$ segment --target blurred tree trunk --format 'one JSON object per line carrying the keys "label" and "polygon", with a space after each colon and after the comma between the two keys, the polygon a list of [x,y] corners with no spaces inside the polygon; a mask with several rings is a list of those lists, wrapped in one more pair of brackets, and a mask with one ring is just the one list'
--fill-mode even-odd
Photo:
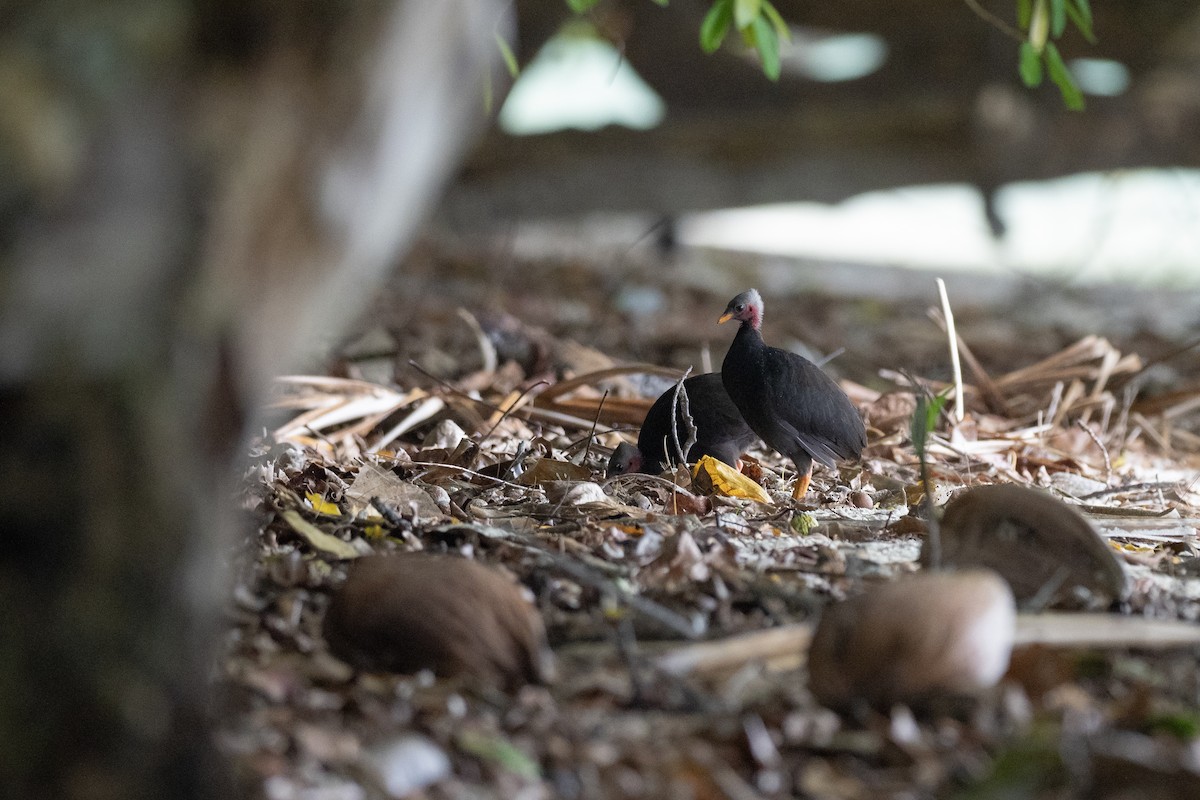
{"label": "blurred tree trunk", "polygon": [[5,9],[0,62],[0,203],[4,203],[0,258],[0,419],[1,606],[7,621],[0,649],[0,783],[12,797],[105,798],[194,797],[226,794],[231,788],[213,759],[203,712],[217,610],[231,553],[232,485],[248,417],[271,377],[336,336],[407,244],[479,121],[505,11],[501,2],[325,2],[292,7],[255,0],[131,0],[105,5],[68,0]]}

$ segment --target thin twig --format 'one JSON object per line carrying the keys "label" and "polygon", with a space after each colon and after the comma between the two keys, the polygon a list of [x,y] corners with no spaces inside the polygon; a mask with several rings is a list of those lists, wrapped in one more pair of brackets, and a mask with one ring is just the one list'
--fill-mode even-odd
{"label": "thin twig", "polygon": [[483,399],[474,397],[444,379],[433,374],[414,360],[409,359],[408,365],[424,376],[434,381],[447,391],[463,399],[471,402],[497,413],[504,413],[504,409],[497,405]]}
{"label": "thin twig", "polygon": [[1141,482],[1107,488],[1081,496],[1076,499],[1083,501],[1119,494],[1152,490],[1160,490],[1164,488],[1173,488],[1181,486],[1181,482]]}
{"label": "thin twig", "polygon": [[964,2],[976,15],[1008,37],[1022,44],[1027,39],[1017,29],[1011,26],[984,8],[975,0],[964,0]]}
{"label": "thin twig", "polygon": [[[676,384],[672,398],[671,426],[670,430],[672,443],[678,459],[677,463],[682,464],[687,463],[686,450],[681,450],[678,435],[678,427],[680,406],[679,401],[681,391],[684,391],[686,405],[686,390],[683,390],[683,384],[692,371],[690,366],[679,379]],[[695,426],[685,406],[685,423],[689,428],[688,450],[695,441]]]}
{"label": "thin twig", "polygon": [[405,528],[406,522],[396,509],[384,502],[377,496],[372,496],[369,502],[381,515],[385,520],[395,528]]}
{"label": "thin twig", "polygon": [[518,444],[518,448],[516,453],[506,469],[500,477],[505,481],[514,476],[514,472],[529,451],[529,442],[522,440]]}
{"label": "thin twig", "polygon": [[448,463],[420,461],[406,461],[404,465],[445,468],[465,473],[524,491],[528,491],[531,487],[514,483],[464,467]]}
{"label": "thin twig", "polygon": [[539,395],[539,401],[546,403],[552,402],[558,397],[582,386],[589,385],[603,379],[632,374],[660,375],[673,380],[677,379],[680,373],[678,369],[664,367],[648,364],[627,364],[625,365],[603,368],[570,378],[556,383]]}
{"label": "thin twig", "polygon": [[[975,376],[977,387],[990,411],[1005,416],[1011,415],[1007,401],[997,388],[994,382],[960,334],[956,338],[957,346],[961,357]],[[947,332],[947,327],[945,319],[937,309],[929,309],[929,316],[943,332]]]}
{"label": "thin twig", "polygon": [[698,639],[702,633],[694,623],[676,612],[643,596],[633,594],[616,583],[571,557],[548,549],[533,537],[514,531],[504,531],[510,538],[536,554],[550,566],[580,584],[613,596],[630,608],[662,624],[684,638],[691,640]]}
{"label": "thin twig", "polygon": [[964,415],[964,396],[961,366],[954,320],[944,280],[939,276],[936,280],[948,337],[950,354],[955,390],[955,405],[954,418],[956,422],[962,422]]}
{"label": "thin twig", "polygon": [[920,459],[920,475],[923,488],[923,508],[927,530],[927,539],[930,545],[930,566],[934,569],[940,569],[941,549],[939,520],[936,515],[933,497],[933,488],[930,482],[926,453],[922,451]]}
{"label": "thin twig", "polygon": [[523,390],[514,402],[502,410],[499,418],[496,422],[479,441],[480,444],[487,440],[497,429],[507,416],[518,408],[522,399],[528,395],[531,391],[539,386],[549,385],[548,381],[540,380]]}
{"label": "thin twig", "polygon": [[498,365],[498,358],[496,349],[490,338],[483,329],[478,320],[470,311],[460,306],[456,313],[467,325],[475,336],[480,351],[483,370],[488,373],[495,373]]}
{"label": "thin twig", "polygon": [[591,446],[595,435],[596,429],[604,404],[610,392],[606,389],[597,406],[596,413],[590,430],[587,439],[587,444],[581,462],[582,464],[586,464],[590,451]]}
{"label": "thin twig", "polygon": [[[409,365],[422,374],[438,383],[449,392],[464,400],[490,410],[496,413],[508,413],[528,422],[541,421],[548,421],[565,426],[589,427],[587,421],[545,408],[534,407],[517,410],[513,409],[507,410],[491,402],[475,397],[432,374],[413,361],[409,361]],[[542,396],[554,390],[557,384],[544,391]],[[609,432],[614,429],[606,426],[605,432]]]}
{"label": "thin twig", "polygon": [[1053,600],[1055,596],[1071,573],[1066,566],[1060,566],[1046,583],[1042,585],[1024,606],[1024,610],[1035,613],[1044,610]]}
{"label": "thin twig", "polygon": [[1104,458],[1105,470],[1105,483],[1110,486],[1112,482],[1112,464],[1108,450],[1095,432],[1082,420],[1077,420],[1076,424],[1080,428],[1091,438],[1094,443],[1100,450]]}
{"label": "thin twig", "polygon": [[635,708],[645,706],[648,695],[646,683],[641,668],[642,660],[639,655],[636,636],[631,620],[628,616],[623,616],[614,627],[613,634],[615,639],[617,652],[623,661],[630,679],[631,691],[630,705]]}
{"label": "thin twig", "polygon": [[813,360],[816,366],[824,368],[824,366],[843,354],[846,350],[845,346],[835,349],[835,350],[819,359]]}

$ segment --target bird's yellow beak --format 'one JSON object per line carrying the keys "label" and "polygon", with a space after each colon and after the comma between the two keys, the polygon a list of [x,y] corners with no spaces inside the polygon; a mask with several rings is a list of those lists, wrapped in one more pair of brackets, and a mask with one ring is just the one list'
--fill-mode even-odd
{"label": "bird's yellow beak", "polygon": [[718,324],[722,324],[728,321],[733,318],[733,314],[727,311],[722,314],[718,320]]}

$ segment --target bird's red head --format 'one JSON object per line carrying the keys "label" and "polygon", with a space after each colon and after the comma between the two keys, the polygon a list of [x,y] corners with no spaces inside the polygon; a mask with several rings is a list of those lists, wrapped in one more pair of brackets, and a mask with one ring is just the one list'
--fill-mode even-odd
{"label": "bird's red head", "polygon": [[728,304],[718,323],[723,323],[731,319],[735,319],[755,329],[760,327],[763,315],[763,305],[759,293],[754,289],[750,289],[733,298]]}
{"label": "bird's red head", "polygon": [[615,449],[608,464],[607,473],[608,477],[639,471],[643,464],[643,456],[639,448],[631,444],[622,442]]}

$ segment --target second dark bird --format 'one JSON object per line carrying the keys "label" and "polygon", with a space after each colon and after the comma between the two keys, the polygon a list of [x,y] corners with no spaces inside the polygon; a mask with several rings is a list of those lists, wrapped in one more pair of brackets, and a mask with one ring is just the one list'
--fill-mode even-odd
{"label": "second dark bird", "polygon": [[763,303],[758,291],[751,289],[730,300],[719,322],[739,320],[741,325],[723,362],[721,373],[724,387],[749,426],[767,445],[794,461],[798,474],[792,497],[799,499],[807,492],[814,460],[834,469],[838,460],[858,460],[866,444],[865,425],[846,393],[815,364],[799,355],[765,345],[760,332],[763,315]]}
{"label": "second dark bird", "polygon": [[[697,438],[686,458],[692,463],[706,454],[733,466],[741,454],[756,441],[757,437],[747,424],[727,393],[719,373],[709,373],[688,378],[683,383]],[[608,476],[636,472],[657,474],[663,470],[667,462],[675,460],[675,449],[671,434],[671,414],[675,390],[673,386],[658,397],[647,413],[640,430],[637,447],[624,442],[616,448],[608,466]],[[688,429],[677,416],[678,424],[676,434],[681,448],[688,438]]]}

